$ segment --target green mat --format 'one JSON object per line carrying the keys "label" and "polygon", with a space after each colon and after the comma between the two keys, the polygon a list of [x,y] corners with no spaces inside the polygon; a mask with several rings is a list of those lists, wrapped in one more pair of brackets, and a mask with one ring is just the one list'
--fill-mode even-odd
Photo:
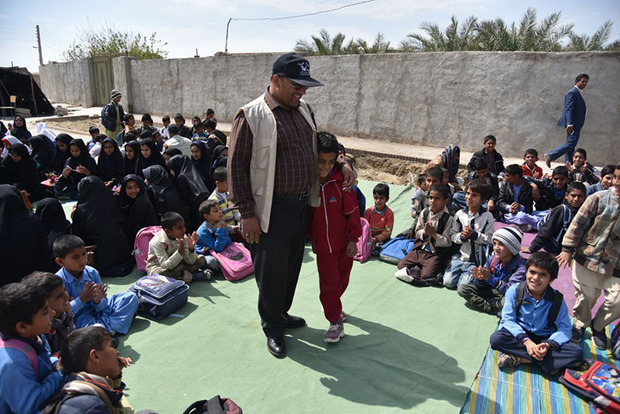
{"label": "green mat", "polygon": [[[319,302],[318,276],[310,246],[306,246],[306,253],[291,313],[306,318],[309,327],[289,331],[286,338],[288,357],[279,361],[268,353],[257,310],[257,288],[252,275],[237,283],[226,282],[221,275],[209,282],[195,282],[191,285],[189,303],[161,323],[137,316],[128,335],[119,337],[121,354],[132,358],[135,363],[124,371],[128,398],[137,410],[150,408],[163,413],[180,413],[193,402],[219,394],[234,399],[247,413],[314,412],[369,413],[412,412],[419,413],[457,413],[462,406],[487,350],[489,337],[497,325],[497,318],[467,309],[456,292],[438,288],[418,288],[402,283],[393,276],[395,266],[372,259],[363,264],[355,262],[349,287],[343,298],[344,310],[351,315],[345,324],[346,336],[337,344],[325,344],[323,334],[328,325]],[[410,225],[409,206],[413,188],[392,185],[389,205],[395,212],[397,233]],[[140,275],[137,271],[126,277],[106,280],[112,293],[125,291]],[[361,182],[360,187],[371,204],[373,182]]]}

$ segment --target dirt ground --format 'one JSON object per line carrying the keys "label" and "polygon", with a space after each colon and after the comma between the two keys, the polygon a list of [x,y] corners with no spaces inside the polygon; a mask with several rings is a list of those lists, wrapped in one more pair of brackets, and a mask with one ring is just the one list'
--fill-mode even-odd
{"label": "dirt ground", "polygon": [[[406,185],[410,179],[410,172],[414,176],[423,172],[425,168],[426,164],[422,163],[389,158],[378,157],[367,155],[359,155],[354,156],[360,180],[381,181],[392,184]],[[56,127],[72,131],[80,132],[88,136],[88,129],[92,126],[97,126],[103,132],[99,117],[89,118],[90,119],[48,121],[47,124],[52,129]],[[464,175],[462,171],[459,171],[459,175]]]}

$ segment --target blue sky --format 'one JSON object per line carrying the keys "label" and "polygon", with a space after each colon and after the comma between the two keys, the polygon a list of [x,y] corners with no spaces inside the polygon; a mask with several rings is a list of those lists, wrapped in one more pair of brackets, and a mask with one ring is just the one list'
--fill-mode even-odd
{"label": "blue sky", "polygon": [[[167,43],[168,58],[192,57],[197,49],[200,56],[210,56],[219,51],[224,51],[226,27],[229,18],[272,18],[303,14],[342,6],[361,0],[316,0],[309,2],[290,0],[124,0],[84,1],[66,0],[0,0],[0,19],[0,66],[24,66],[34,72],[38,71],[38,53],[36,49],[35,25],[41,26],[43,61],[63,61],[62,52],[89,26],[108,25],[123,31],[145,34],[156,32],[159,39]],[[502,18],[508,23],[520,20],[529,4],[512,0],[437,0],[433,1],[375,0],[367,3],[324,14],[278,21],[232,21],[230,25],[228,48],[229,53],[260,52],[282,52],[292,50],[297,39],[310,40],[310,35],[317,35],[322,27],[333,35],[341,31],[348,39],[361,38],[371,43],[379,31],[395,47],[410,33],[420,32],[419,25],[425,21],[435,22],[444,29],[453,15],[463,22],[470,14],[482,19]],[[563,1],[548,0],[529,3],[537,10],[539,20],[559,10],[562,14],[561,24],[574,24],[576,33],[590,35],[608,19],[614,22],[611,40],[620,39],[620,0]]]}

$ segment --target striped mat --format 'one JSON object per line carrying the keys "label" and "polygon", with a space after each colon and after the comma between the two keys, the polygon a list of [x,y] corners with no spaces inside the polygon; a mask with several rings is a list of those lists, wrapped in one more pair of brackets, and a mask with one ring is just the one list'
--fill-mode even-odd
{"label": "striped mat", "polygon": [[[461,413],[492,414],[506,413],[549,414],[560,414],[569,413],[573,414],[590,413],[594,414],[596,410],[590,406],[576,395],[570,392],[555,378],[551,378],[544,374],[536,367],[529,364],[522,364],[515,368],[498,369],[499,352],[493,350],[489,347],[481,367],[469,391]],[[620,365],[618,360],[614,359],[609,350],[603,351],[596,348],[586,332],[585,339],[581,343],[585,358],[598,360],[616,366]],[[607,332],[609,337],[612,330],[608,325]]]}

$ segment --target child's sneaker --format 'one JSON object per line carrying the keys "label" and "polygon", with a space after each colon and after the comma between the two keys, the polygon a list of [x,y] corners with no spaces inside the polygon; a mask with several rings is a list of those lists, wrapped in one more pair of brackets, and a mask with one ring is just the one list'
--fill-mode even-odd
{"label": "child's sneaker", "polygon": [[502,353],[499,358],[498,365],[499,368],[508,367],[514,367],[518,366],[521,362],[520,357],[508,354]]}
{"label": "child's sneaker", "polygon": [[411,283],[413,281],[413,277],[409,275],[408,269],[405,266],[404,268],[397,270],[394,274],[394,276],[398,279],[407,283]]}
{"label": "child's sneaker", "polygon": [[207,269],[203,271],[199,271],[193,274],[193,280],[211,280],[212,278],[212,271],[208,269]]}
{"label": "child's sneaker", "polygon": [[340,316],[340,320],[341,318],[342,322],[345,322],[347,318],[349,315],[347,314],[343,311],[341,311]]}
{"label": "child's sneaker", "polygon": [[602,331],[599,331],[595,330],[592,323],[590,327],[591,327],[592,335],[592,342],[593,340],[595,346],[599,349],[603,349],[603,350],[607,349],[608,340],[604,327]]}
{"label": "child's sneaker", "polygon": [[328,330],[325,332],[324,337],[325,342],[332,343],[339,342],[340,338],[345,336],[344,330],[343,323],[342,319],[340,319],[329,326]]}
{"label": "child's sneaker", "polygon": [[579,343],[581,340],[585,332],[585,327],[583,328],[577,328],[577,327],[573,325],[572,327],[571,334],[571,342],[575,343]]}

